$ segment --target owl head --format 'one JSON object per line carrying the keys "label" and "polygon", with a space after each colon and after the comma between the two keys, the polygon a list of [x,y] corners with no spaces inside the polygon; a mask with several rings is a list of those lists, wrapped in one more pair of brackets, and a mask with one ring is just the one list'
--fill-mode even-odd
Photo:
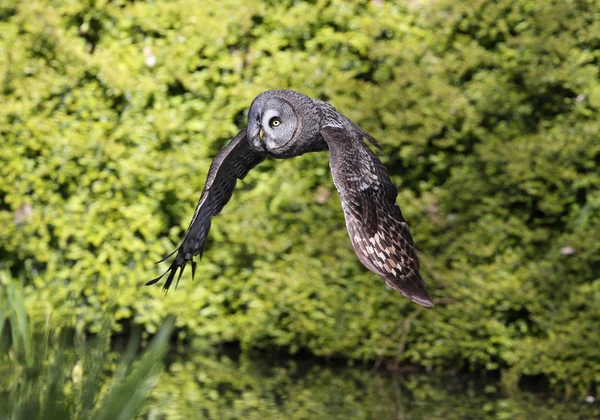
{"label": "owl head", "polygon": [[302,146],[310,142],[314,143],[314,138],[319,135],[320,117],[312,99],[298,92],[286,90],[272,90],[261,93],[253,102],[249,111],[247,130],[248,139],[257,149],[264,150],[273,157],[288,157],[298,153]]}

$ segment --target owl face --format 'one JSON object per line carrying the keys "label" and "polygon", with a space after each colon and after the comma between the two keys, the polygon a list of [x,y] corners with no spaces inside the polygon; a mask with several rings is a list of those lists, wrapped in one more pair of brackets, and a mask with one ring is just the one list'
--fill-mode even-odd
{"label": "owl face", "polygon": [[282,98],[273,97],[269,98],[262,98],[259,96],[252,105],[250,109],[247,130],[247,134],[253,145],[259,149],[263,149],[276,155],[278,151],[282,149],[296,138],[299,126],[298,122],[298,118],[294,109],[289,102]]}

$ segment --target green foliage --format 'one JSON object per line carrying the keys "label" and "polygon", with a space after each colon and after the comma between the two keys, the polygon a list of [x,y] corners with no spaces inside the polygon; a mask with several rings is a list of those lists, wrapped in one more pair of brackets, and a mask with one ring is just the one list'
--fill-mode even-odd
{"label": "green foliage", "polygon": [[[74,341],[71,332],[51,330],[47,324],[44,329],[30,328],[21,288],[16,286],[14,282],[7,282],[8,299],[2,296],[9,315],[10,341],[2,333],[5,323],[4,313],[0,313],[0,343],[9,350],[0,357],[0,370],[2,377],[0,384],[0,418],[17,420],[30,418],[43,419],[71,418],[76,419],[129,419],[139,412],[152,389],[162,368],[162,361],[167,351],[173,324],[173,319],[167,319],[152,341],[140,356],[136,357],[139,342],[132,339],[120,360],[110,350],[111,334],[110,323],[106,323],[98,336],[83,343],[80,336],[76,335]],[[112,367],[116,365],[116,373],[110,377]],[[110,319],[112,314],[107,313],[105,318]],[[6,275],[0,272],[6,281]]]}
{"label": "green foliage", "polygon": [[[238,341],[245,348],[274,346],[354,359],[390,358],[426,366],[502,370],[513,386],[524,375],[545,375],[556,388],[579,393],[592,392],[600,380],[599,312],[600,300],[600,142],[596,139],[600,99],[600,13],[595,0],[537,2],[533,0],[389,2],[369,1],[262,2],[214,1],[84,1],[20,2],[8,0],[0,6],[0,179],[0,264],[26,279],[25,300],[34,323],[50,317],[82,331],[100,332],[104,311],[117,307],[111,328],[116,332],[137,324],[153,335],[167,314],[175,314],[179,337],[211,343]],[[386,150],[382,158],[400,189],[399,201],[423,256],[423,273],[438,305],[426,312],[384,288],[380,279],[360,266],[350,245],[324,153],[263,164],[240,183],[232,201],[215,220],[195,283],[187,277],[168,295],[141,285],[164,269],[151,264],[177,246],[187,225],[213,156],[244,125],[247,106],[260,91],[281,86],[327,100],[378,138]]]}

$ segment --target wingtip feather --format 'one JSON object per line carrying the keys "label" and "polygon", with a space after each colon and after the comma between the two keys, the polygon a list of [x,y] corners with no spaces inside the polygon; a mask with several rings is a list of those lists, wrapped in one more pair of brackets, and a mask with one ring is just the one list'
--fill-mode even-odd
{"label": "wingtip feather", "polygon": [[169,272],[169,276],[167,278],[163,287],[163,291],[167,294],[170,287],[177,272],[180,267],[176,265],[173,263],[169,269],[167,271]]}
{"label": "wingtip feather", "polygon": [[432,301],[429,297],[426,299],[420,297],[416,297],[412,296],[413,297],[408,297],[411,301],[420,305],[428,309],[430,309],[434,308],[434,305]]}
{"label": "wingtip feather", "polygon": [[176,282],[175,289],[177,289],[179,282],[184,271],[186,266],[186,264],[183,265],[179,267],[180,269],[179,275]]}
{"label": "wingtip feather", "polygon": [[413,284],[412,290],[404,290],[398,289],[404,296],[413,302],[419,305],[429,309],[433,308],[434,306],[433,302],[423,283],[422,282],[417,284]]}
{"label": "wingtip feather", "polygon": [[159,276],[145,283],[146,286],[149,286],[155,284],[164,277],[171,268],[169,268],[163,273]]}
{"label": "wingtip feather", "polygon": [[421,279],[421,282],[414,285],[411,291],[400,291],[403,295],[413,302],[418,304],[426,308],[430,309],[434,307],[433,302]]}
{"label": "wingtip feather", "polygon": [[156,262],[155,264],[159,264],[165,261],[171,257],[173,255],[180,249],[178,248],[177,248],[165,257],[162,259]]}
{"label": "wingtip feather", "polygon": [[164,275],[164,274],[160,276],[149,281],[145,283],[145,286],[148,286],[156,284]]}
{"label": "wingtip feather", "polygon": [[400,284],[397,279],[393,277],[382,277],[390,287],[401,293],[404,297],[417,304],[431,310],[434,306],[433,302],[427,290],[421,277],[417,272],[416,276],[411,279],[406,279]]}

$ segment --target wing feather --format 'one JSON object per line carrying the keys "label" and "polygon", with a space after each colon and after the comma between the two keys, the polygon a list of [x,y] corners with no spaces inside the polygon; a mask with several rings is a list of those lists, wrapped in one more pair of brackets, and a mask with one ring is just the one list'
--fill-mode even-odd
{"label": "wing feather", "polygon": [[363,265],[383,278],[386,283],[412,301],[425,307],[432,308],[433,304],[419,271],[419,263],[413,240],[408,226],[396,202],[397,190],[384,166],[363,141],[364,132],[349,122],[336,127],[324,127],[320,133],[328,144],[330,152],[330,165],[334,183],[340,194],[348,232],[354,249]]}
{"label": "wing feather", "polygon": [[163,288],[166,292],[171,285],[178,270],[179,271],[178,282],[188,262],[192,262],[192,276],[195,275],[196,264],[193,260],[194,255],[202,255],[211,223],[211,217],[217,215],[230,199],[238,179],[243,179],[251,169],[263,161],[266,157],[265,153],[254,148],[247,140],[245,128],[236,135],[234,139],[217,154],[210,167],[205,185],[185,236],[180,246],[159,263],[169,258],[176,252],[175,258],[165,273],[145,284],[150,285],[157,283],[163,277],[168,274]]}

